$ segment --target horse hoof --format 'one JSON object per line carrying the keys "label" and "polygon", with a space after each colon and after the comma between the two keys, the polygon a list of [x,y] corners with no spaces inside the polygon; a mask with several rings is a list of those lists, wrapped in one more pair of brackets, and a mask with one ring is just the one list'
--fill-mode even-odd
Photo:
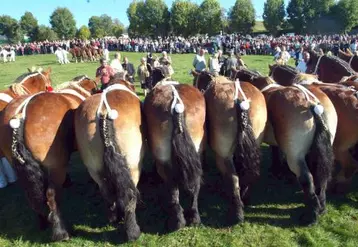
{"label": "horse hoof", "polygon": [[299,222],[301,226],[305,226],[309,227],[314,225],[317,224],[318,218],[317,214],[313,212],[314,213],[304,212],[299,218]]}
{"label": "horse hoof", "polygon": [[187,225],[192,226],[196,226],[201,224],[201,219],[199,213],[195,212],[193,213],[189,212],[186,217]]}
{"label": "horse hoof", "polygon": [[323,215],[327,213],[327,208],[321,208],[319,211],[319,215]]}
{"label": "horse hoof", "polygon": [[127,236],[128,241],[134,241],[138,239],[140,237],[141,233],[140,229],[138,225],[133,226],[135,227],[126,230]]}
{"label": "horse hoof", "polygon": [[178,218],[179,217],[170,217],[168,220],[167,226],[169,231],[172,232],[173,232],[185,227],[186,223],[186,221],[184,217],[183,218],[183,214],[182,216]]}
{"label": "horse hoof", "polygon": [[228,217],[228,222],[230,225],[234,225],[243,223],[244,221],[244,214],[243,209],[237,209],[239,210],[235,210],[235,212],[229,212]]}
{"label": "horse hoof", "polygon": [[52,239],[54,242],[67,241],[70,239],[69,235],[67,231],[63,230],[64,231],[60,231],[53,234]]}

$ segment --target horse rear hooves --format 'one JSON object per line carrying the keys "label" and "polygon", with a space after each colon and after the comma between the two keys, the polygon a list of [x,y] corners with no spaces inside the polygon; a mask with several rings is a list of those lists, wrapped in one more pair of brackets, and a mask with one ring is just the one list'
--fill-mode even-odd
{"label": "horse rear hooves", "polygon": [[169,232],[173,232],[185,227],[186,223],[186,221],[182,213],[179,217],[179,214],[178,216],[176,215],[170,216],[167,222],[167,227]]}
{"label": "horse rear hooves", "polygon": [[185,218],[186,218],[187,225],[192,226],[196,226],[201,224],[201,220],[200,216],[198,212],[194,212],[188,211],[186,214]]}
{"label": "horse rear hooves", "polygon": [[244,214],[243,209],[237,209],[233,210],[230,210],[228,214],[228,221],[229,225],[233,225],[240,224],[244,222]]}
{"label": "horse rear hooves", "polygon": [[316,224],[317,224],[318,220],[318,214],[316,212],[312,212],[313,211],[309,212],[304,212],[299,218],[299,224],[302,226],[312,226]]}

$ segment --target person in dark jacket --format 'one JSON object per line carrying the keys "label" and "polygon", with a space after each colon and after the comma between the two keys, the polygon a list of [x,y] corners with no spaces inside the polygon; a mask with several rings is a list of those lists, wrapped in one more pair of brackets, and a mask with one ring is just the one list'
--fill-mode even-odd
{"label": "person in dark jacket", "polygon": [[129,63],[128,57],[124,57],[123,60],[123,65],[122,63],[123,70],[127,71],[127,74],[129,78],[129,81],[132,83],[134,83],[135,69],[132,63]]}

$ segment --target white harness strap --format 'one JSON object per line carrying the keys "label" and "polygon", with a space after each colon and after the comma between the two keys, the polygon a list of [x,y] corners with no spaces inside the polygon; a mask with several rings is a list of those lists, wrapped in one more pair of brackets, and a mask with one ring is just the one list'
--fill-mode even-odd
{"label": "white harness strap", "polygon": [[320,65],[321,58],[324,56],[320,56],[315,67],[315,69],[313,73],[313,74],[317,74],[319,63]]}
{"label": "white harness strap", "polygon": [[321,82],[315,78],[309,78],[311,79],[307,79],[299,82],[298,84],[301,85],[305,85],[318,84],[322,84],[322,82]]}
{"label": "white harness strap", "polygon": [[159,82],[153,87],[153,89],[157,87],[158,86],[172,85],[176,85],[180,84],[179,82],[175,81],[169,81],[163,80]]}
{"label": "white harness strap", "polygon": [[318,98],[316,96],[303,86],[298,84],[294,84],[292,85],[302,91],[305,96],[306,100],[310,102],[312,102],[312,99],[311,101],[309,96],[311,96],[313,99],[313,103],[315,104],[319,104],[320,102]]}
{"label": "white harness strap", "polygon": [[278,84],[270,84],[264,87],[264,88],[260,90],[262,93],[272,88],[281,88],[282,86]]}
{"label": "white harness strap", "polygon": [[248,110],[250,107],[250,100],[248,100],[246,96],[241,87],[241,83],[240,83],[239,79],[236,79],[235,83],[234,81],[235,90],[234,97],[234,101],[238,100],[238,92],[239,94],[239,91],[243,98],[243,100],[240,104],[240,108],[243,110]]}
{"label": "white harness strap", "polygon": [[175,85],[170,85],[172,89],[173,95],[173,100],[171,106],[171,112],[173,115],[174,111],[174,110],[178,113],[183,113],[185,109],[184,103],[180,97],[178,92],[174,86]]}
{"label": "white harness strap", "polygon": [[5,101],[3,102],[10,103],[13,99],[13,98],[7,94],[3,93],[0,93],[0,100]]}
{"label": "white harness strap", "polygon": [[86,99],[85,97],[80,94],[76,91],[72,89],[64,89],[62,90],[61,90],[57,92],[54,93],[57,93],[70,94],[77,97],[83,101]]}
{"label": "white harness strap", "polygon": [[119,90],[126,91],[130,93],[134,96],[139,99],[139,97],[132,91],[125,86],[121,84],[114,84],[103,90],[100,101],[99,106],[97,112],[97,117],[100,117],[102,108],[103,108],[103,104],[104,104],[108,113],[109,118],[111,119],[115,119],[118,117],[118,113],[116,110],[112,110],[110,107],[106,96],[108,92],[115,90]]}
{"label": "white harness strap", "polygon": [[352,56],[351,57],[349,61],[349,66],[351,66],[352,61],[354,57],[354,55]]}

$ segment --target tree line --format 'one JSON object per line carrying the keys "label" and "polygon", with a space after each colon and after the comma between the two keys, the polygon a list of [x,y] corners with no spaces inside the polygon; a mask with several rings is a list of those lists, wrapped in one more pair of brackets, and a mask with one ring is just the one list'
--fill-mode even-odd
{"label": "tree line", "polygon": [[[129,20],[128,32],[131,37],[165,36],[169,34],[180,35],[187,37],[198,33],[212,35],[217,34],[221,31],[229,33],[234,32],[244,34],[252,33],[255,25],[256,13],[251,0],[236,0],[235,4],[228,10],[221,7],[219,0],[205,0],[199,5],[189,0],[175,0],[170,9],[163,0],[133,0],[127,10],[127,16]],[[280,31],[289,29],[299,34],[308,33],[315,33],[326,30],[328,26],[332,28],[332,23],[337,32],[346,32],[358,25],[358,0],[290,0],[286,9],[283,0],[266,0],[262,17],[265,28],[273,35],[277,35]],[[93,16],[89,19],[88,26],[82,26],[77,30],[73,14],[66,8],[57,8],[50,16],[51,28],[43,25],[38,25],[38,21],[31,12],[26,12],[19,21],[7,15],[0,16],[0,34],[7,36],[10,42],[21,41],[24,34],[34,41],[78,38],[82,39],[99,38],[106,36],[119,36],[125,31],[125,27],[118,19],[114,19],[107,15]]]}

